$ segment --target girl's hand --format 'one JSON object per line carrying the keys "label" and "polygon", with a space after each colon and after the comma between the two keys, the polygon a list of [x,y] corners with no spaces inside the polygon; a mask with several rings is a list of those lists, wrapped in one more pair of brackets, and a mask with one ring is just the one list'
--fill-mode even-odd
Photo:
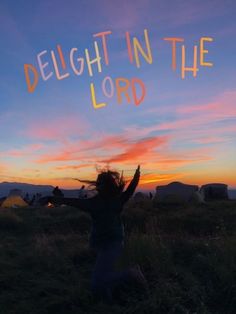
{"label": "girl's hand", "polygon": [[140,174],[140,166],[139,164],[135,172],[135,176],[139,176]]}

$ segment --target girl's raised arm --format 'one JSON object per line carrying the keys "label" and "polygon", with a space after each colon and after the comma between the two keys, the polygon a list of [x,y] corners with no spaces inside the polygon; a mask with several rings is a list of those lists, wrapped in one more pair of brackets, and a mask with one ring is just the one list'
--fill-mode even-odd
{"label": "girl's raised arm", "polygon": [[138,166],[133,177],[133,178],[129,184],[125,192],[123,192],[121,196],[122,202],[127,202],[129,199],[133,194],[134,193],[139,181],[140,175],[140,165],[138,165]]}

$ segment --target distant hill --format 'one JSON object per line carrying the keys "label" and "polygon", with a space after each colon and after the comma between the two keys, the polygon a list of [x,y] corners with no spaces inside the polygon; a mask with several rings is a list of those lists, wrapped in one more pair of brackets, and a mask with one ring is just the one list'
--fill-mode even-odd
{"label": "distant hill", "polygon": [[[37,193],[41,193],[43,195],[41,196],[51,195],[52,191],[55,187],[51,185],[37,185],[25,183],[11,182],[4,182],[0,183],[0,198],[8,195],[11,189],[18,189],[22,190],[23,194],[29,193],[30,197]],[[78,194],[79,186],[78,189],[70,189],[72,190],[66,189],[61,189],[61,190],[64,194],[65,197],[78,197]],[[232,199],[236,199],[236,189],[230,189],[232,190],[228,190],[229,198]],[[155,195],[155,191],[151,190],[150,191],[144,190],[145,191],[139,190],[146,193],[151,192]]]}
{"label": "distant hill", "polygon": [[[0,183],[0,197],[8,196],[10,190],[14,189],[18,189],[22,190],[23,194],[24,194],[28,193],[30,197],[34,194],[39,193],[43,195],[41,196],[49,195],[51,194],[54,188],[53,186],[49,185],[37,185],[25,183],[11,182],[4,182]],[[61,189],[65,196],[68,197],[78,197],[78,193],[79,187],[78,189],[72,190]]]}

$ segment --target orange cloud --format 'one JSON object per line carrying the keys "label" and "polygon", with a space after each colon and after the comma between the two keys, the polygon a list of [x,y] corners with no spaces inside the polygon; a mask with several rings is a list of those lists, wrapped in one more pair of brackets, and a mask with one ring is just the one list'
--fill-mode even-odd
{"label": "orange cloud", "polygon": [[91,167],[97,164],[102,163],[110,164],[108,163],[137,164],[143,164],[146,168],[155,169],[159,164],[162,169],[178,168],[177,167],[193,163],[205,161],[212,159],[211,155],[213,152],[213,148],[203,148],[183,150],[179,151],[170,147],[170,138],[166,136],[149,137],[144,139],[130,141],[123,136],[119,136],[110,136],[99,141],[88,141],[66,145],[61,149],[65,151],[52,152],[41,155],[37,162],[41,164],[60,162],[79,161],[79,164],[73,165],[58,165],[54,170],[74,170],[87,167]]}
{"label": "orange cloud", "polygon": [[168,141],[168,137],[166,136],[160,136],[156,137],[152,137],[136,141],[135,143],[130,144],[130,147],[126,149],[126,151],[122,153],[118,154],[113,157],[108,158],[104,160],[103,161],[103,162],[110,163],[115,163],[119,162],[132,163],[132,165],[135,161],[136,163],[140,163],[146,159],[147,160],[152,156],[155,150],[159,147],[167,143]]}
{"label": "orange cloud", "polygon": [[164,181],[172,181],[181,176],[181,174],[158,174],[152,173],[154,174],[145,174],[141,175],[140,181],[140,185],[152,184]]}
{"label": "orange cloud", "polygon": [[46,154],[42,154],[40,158],[36,161],[38,163],[59,162],[68,161],[91,161],[91,163],[95,163],[101,159],[101,156],[99,156],[98,151],[106,151],[106,155],[110,150],[110,152],[116,149],[120,149],[128,146],[130,141],[122,135],[104,136],[104,138],[99,140],[95,134],[91,140],[83,140],[71,142],[68,141],[63,143],[63,145],[61,148],[57,148],[57,151],[52,151]]}
{"label": "orange cloud", "polygon": [[94,165],[88,164],[83,164],[79,165],[68,165],[55,167],[55,170],[77,170],[83,168],[85,168],[93,166]]}

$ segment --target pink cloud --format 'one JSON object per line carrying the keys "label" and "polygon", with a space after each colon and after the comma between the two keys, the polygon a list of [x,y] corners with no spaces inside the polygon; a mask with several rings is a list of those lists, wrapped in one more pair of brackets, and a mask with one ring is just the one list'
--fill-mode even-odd
{"label": "pink cloud", "polygon": [[226,91],[220,95],[212,102],[200,105],[195,105],[187,107],[188,106],[183,106],[177,109],[177,113],[182,114],[192,114],[201,115],[201,117],[207,116],[207,118],[211,118],[211,120],[216,120],[228,118],[236,117],[236,108],[235,101],[236,97],[236,93],[235,89],[230,91]]}
{"label": "pink cloud", "polygon": [[126,134],[132,137],[133,136],[138,136],[142,137],[145,136],[149,136],[151,132],[165,131],[169,131],[180,130],[188,128],[192,128],[194,126],[198,126],[200,121],[195,118],[196,117],[193,117],[189,118],[182,118],[170,121],[157,124],[146,127],[134,126],[129,127],[125,128]]}
{"label": "pink cloud", "polygon": [[195,139],[192,141],[200,144],[208,144],[217,143],[221,143],[226,141],[226,139],[222,137],[210,136],[206,136],[204,137]]}
{"label": "pink cloud", "polygon": [[199,105],[183,106],[177,109],[177,112],[181,114],[199,113],[204,112],[208,112],[217,109],[219,105],[216,103],[209,103],[207,104]]}
{"label": "pink cloud", "polygon": [[34,143],[36,144],[32,144],[24,146],[20,149],[14,149],[2,152],[0,152],[0,156],[5,157],[24,157],[31,156],[36,152],[38,152],[44,148],[44,145],[39,143]]}
{"label": "pink cloud", "polygon": [[[235,103],[236,95],[236,90],[227,91],[219,95],[209,102],[197,105],[183,105],[175,109],[173,120],[169,121],[145,127],[135,126],[135,125],[125,128],[126,133],[132,136],[148,136],[162,132],[168,132],[170,135],[172,140],[180,140],[183,142],[190,141],[201,144],[212,143],[218,143],[228,141],[232,135],[236,130],[235,122],[236,116],[236,107]],[[216,127],[216,123],[221,123],[220,127]],[[162,119],[166,117],[166,115],[161,114]],[[155,115],[155,112],[151,112],[152,115]],[[168,118],[168,110],[166,113]]]}
{"label": "pink cloud", "polygon": [[47,140],[55,140],[60,141],[67,140],[68,137],[77,135],[85,135],[88,130],[88,123],[80,118],[73,116],[67,116],[63,117],[51,117],[50,120],[46,117],[44,121],[36,122],[34,121],[24,132],[25,135],[29,137],[34,139]]}

